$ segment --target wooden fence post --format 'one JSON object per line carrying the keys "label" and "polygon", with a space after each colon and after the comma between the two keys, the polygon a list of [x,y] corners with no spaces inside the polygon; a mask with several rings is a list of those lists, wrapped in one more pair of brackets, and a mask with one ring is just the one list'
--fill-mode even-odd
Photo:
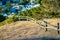
{"label": "wooden fence post", "polygon": [[[46,26],[47,28],[48,27],[47,22],[46,21]],[[49,30],[46,28],[46,32],[47,31]]]}
{"label": "wooden fence post", "polygon": [[59,23],[57,23],[57,29],[59,35]]}

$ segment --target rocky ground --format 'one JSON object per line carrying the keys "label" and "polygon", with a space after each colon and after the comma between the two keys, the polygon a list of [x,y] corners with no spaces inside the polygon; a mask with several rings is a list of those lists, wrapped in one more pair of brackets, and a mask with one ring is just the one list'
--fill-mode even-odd
{"label": "rocky ground", "polygon": [[[41,26],[34,21],[20,21],[7,25],[3,25],[5,26],[0,27],[0,40],[60,40],[60,34],[57,33],[57,30],[53,30],[53,29],[46,31],[44,31],[46,30],[39,27]],[[57,19],[43,19],[46,21],[54,25],[56,25],[56,23],[59,22],[60,24],[60,20],[59,18],[58,21],[57,20]]]}

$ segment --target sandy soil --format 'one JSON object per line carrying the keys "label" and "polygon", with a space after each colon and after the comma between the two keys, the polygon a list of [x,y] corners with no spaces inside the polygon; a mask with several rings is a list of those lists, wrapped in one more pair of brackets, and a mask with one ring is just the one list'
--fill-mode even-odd
{"label": "sandy soil", "polygon": [[[35,21],[20,21],[13,23],[6,26],[5,24],[4,26],[0,27],[0,40],[40,40],[44,40],[44,38],[48,38],[49,39],[50,38],[55,38],[53,39],[58,38],[59,38],[59,39],[55,39],[58,40],[60,40],[60,39],[60,34],[58,34],[56,30],[49,30],[46,32],[45,33],[45,29],[40,28],[40,24],[39,26]],[[56,20],[58,19],[43,19],[46,21],[54,25],[55,25],[57,24],[55,23],[60,22],[60,18],[58,21]],[[42,38],[43,39],[41,39],[41,38]],[[50,40],[51,40],[52,39],[50,39]],[[46,40],[47,40],[47,39],[46,39]]]}

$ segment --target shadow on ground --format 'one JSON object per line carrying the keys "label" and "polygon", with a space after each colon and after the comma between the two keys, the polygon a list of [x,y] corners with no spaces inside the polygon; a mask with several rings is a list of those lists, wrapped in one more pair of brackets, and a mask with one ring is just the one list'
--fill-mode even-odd
{"label": "shadow on ground", "polygon": [[47,37],[44,37],[40,38],[30,38],[18,39],[21,40],[60,40],[60,38],[51,38]]}

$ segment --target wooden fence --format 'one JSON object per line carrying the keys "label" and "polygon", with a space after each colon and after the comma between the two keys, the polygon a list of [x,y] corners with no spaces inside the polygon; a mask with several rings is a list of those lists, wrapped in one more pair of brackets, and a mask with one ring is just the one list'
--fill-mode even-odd
{"label": "wooden fence", "polygon": [[[60,32],[60,27],[59,22],[55,24],[57,25],[50,25],[51,24],[45,21],[43,21],[45,25],[41,24],[41,22],[39,21],[35,22],[40,25],[41,28],[45,28],[47,32],[49,28],[50,29],[57,30],[58,34],[60,34],[60,33],[59,30]],[[49,25],[52,26],[52,27],[47,26]]]}
{"label": "wooden fence", "polygon": [[33,18],[31,18],[27,16],[18,16],[19,21],[35,21],[35,19]]}
{"label": "wooden fence", "polygon": [[[39,23],[40,27],[46,29],[47,32],[49,28],[50,29],[57,30],[58,34],[60,34],[59,30],[60,32],[60,27],[59,23],[56,23],[56,25],[52,25],[46,21],[41,20],[44,22],[44,25],[40,23],[42,22],[38,21],[37,21],[33,18],[31,18],[27,16],[18,16],[19,21],[35,21],[38,25]],[[53,27],[51,27],[47,26],[49,25]]]}

